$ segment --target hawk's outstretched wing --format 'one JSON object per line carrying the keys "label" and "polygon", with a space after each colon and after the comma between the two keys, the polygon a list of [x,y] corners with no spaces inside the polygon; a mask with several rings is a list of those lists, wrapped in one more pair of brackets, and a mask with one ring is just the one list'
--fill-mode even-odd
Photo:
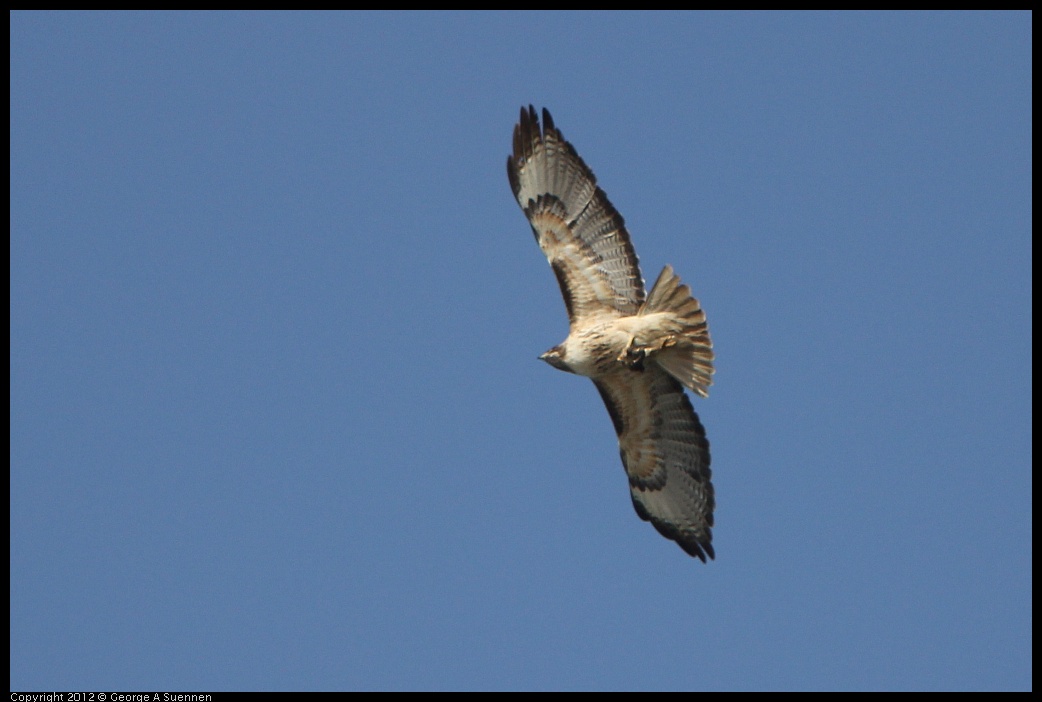
{"label": "hawk's outstretched wing", "polygon": [[677,542],[688,554],[704,561],[715,556],[711,541],[715,500],[711,477],[709,446],[704,430],[681,384],[656,364],[649,364],[642,373],[617,373],[594,380],[612,418],[619,440],[621,458],[628,476],[633,504],[640,518],[651,522],[662,535]]}
{"label": "hawk's outstretched wing", "polygon": [[507,170],[513,192],[529,220],[539,245],[548,259],[558,279],[571,322],[589,315],[606,312],[621,315],[635,315],[645,298],[643,281],[636,256],[623,220],[596,183],[595,176],[556,128],[548,111],[544,108],[542,132],[534,106],[523,109],[513,135],[513,155],[508,157]]}

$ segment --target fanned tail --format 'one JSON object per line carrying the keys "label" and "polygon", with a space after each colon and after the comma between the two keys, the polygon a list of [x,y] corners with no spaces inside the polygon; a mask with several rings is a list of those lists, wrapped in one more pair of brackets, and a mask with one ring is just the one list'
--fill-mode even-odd
{"label": "fanned tail", "polygon": [[659,327],[666,333],[646,346],[645,353],[687,388],[702,397],[708,397],[708,387],[712,384],[713,364],[714,355],[705,315],[697,299],[693,298],[689,287],[681,283],[671,266],[666,265],[660,274],[638,314],[645,317],[654,314],[662,314]]}

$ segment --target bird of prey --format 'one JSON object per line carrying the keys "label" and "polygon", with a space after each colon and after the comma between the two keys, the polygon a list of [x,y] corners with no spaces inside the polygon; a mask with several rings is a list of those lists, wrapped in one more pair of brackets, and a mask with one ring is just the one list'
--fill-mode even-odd
{"label": "bird of prey", "polygon": [[523,108],[513,134],[513,152],[506,163],[510,185],[559,283],[570,322],[568,338],[539,357],[555,368],[591,378],[603,399],[615,429],[636,513],[690,555],[704,561],[715,556],[711,531],[715,501],[711,479],[709,446],[704,430],[683,388],[705,398],[712,380],[714,355],[704,312],[668,264],[647,294],[637,258],[623,219],[597,184],[594,174],[556,127],[547,109],[542,110],[542,129],[534,107]]}

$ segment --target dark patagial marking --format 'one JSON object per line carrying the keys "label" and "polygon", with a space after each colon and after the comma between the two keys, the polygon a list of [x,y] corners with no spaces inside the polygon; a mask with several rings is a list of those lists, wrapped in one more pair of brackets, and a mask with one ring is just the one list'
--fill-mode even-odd
{"label": "dark patagial marking", "polygon": [[622,417],[616,405],[614,400],[603,385],[595,380],[594,383],[599,392],[611,418],[617,436],[621,435],[624,429]]}
{"label": "dark patagial marking", "polygon": [[567,275],[563,265],[555,261],[550,264],[559,285],[569,319],[573,318],[574,299],[569,284],[568,286]]}

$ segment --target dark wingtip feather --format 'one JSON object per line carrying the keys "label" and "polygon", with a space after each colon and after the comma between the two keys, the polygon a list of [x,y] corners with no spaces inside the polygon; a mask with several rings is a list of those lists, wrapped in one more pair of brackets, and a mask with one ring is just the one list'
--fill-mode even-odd
{"label": "dark wingtip feather", "polygon": [[[664,537],[674,542],[689,555],[700,559],[703,563],[707,563],[707,557],[715,560],[715,551],[711,542],[712,534],[707,528],[707,534],[701,540],[690,534],[685,534],[672,525],[655,518],[638,500],[634,499],[632,503],[637,514],[642,520],[647,521]],[[709,524],[711,527],[711,515]]]}
{"label": "dark wingtip feather", "polygon": [[525,141],[530,144],[539,137],[540,131],[538,117],[533,105],[529,105],[527,112],[522,107],[521,116],[522,131],[524,132]]}
{"label": "dark wingtip feather", "polygon": [[519,121],[515,126],[513,136],[513,153],[512,157],[515,162],[515,167],[521,167],[532,154],[534,143],[541,139],[538,118],[534,107],[529,105],[528,109],[521,107]]}
{"label": "dark wingtip feather", "polygon": [[508,179],[513,193],[516,199],[521,187],[520,182],[514,157],[508,154],[507,161],[507,169]]}
{"label": "dark wingtip feather", "polygon": [[689,535],[683,534],[671,525],[667,525],[653,519],[648,519],[660,534],[676,543],[689,555],[700,559],[703,563],[707,563],[707,557],[715,560],[715,552],[711,542],[711,533],[701,540]]}
{"label": "dark wingtip feather", "polygon": [[692,541],[685,543],[686,542],[676,541],[684,551],[693,557],[699,558],[704,563],[708,562],[706,558],[715,560],[715,552],[710,542],[700,543]]}

